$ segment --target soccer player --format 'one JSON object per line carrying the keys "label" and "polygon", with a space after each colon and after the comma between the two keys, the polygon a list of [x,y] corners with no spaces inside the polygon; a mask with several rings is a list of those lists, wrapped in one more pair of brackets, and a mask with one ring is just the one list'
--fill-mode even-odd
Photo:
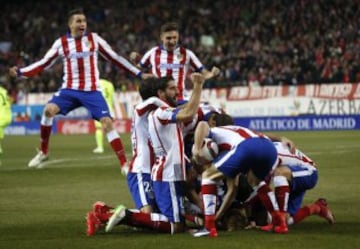
{"label": "soccer player", "polygon": [[65,115],[75,108],[82,106],[86,107],[90,112],[94,119],[100,121],[106,134],[107,139],[118,158],[121,168],[127,164],[127,160],[122,142],[118,134],[114,128],[110,112],[105,100],[100,91],[98,63],[98,55],[100,55],[120,68],[124,68],[131,73],[142,79],[152,76],[146,74],[142,74],[140,70],[134,66],[124,58],[120,56],[112,50],[109,44],[101,37],[97,33],[87,32],[87,21],[84,13],[80,8],[69,12],[68,21],[69,32],[57,39],[49,50],[42,59],[32,64],[22,68],[15,66],[9,69],[9,74],[14,77],[18,77],[22,76],[29,77],[36,75],[53,64],[58,57],[61,57],[63,63],[64,73],[62,86],[59,92],[55,93],[51,100],[46,104],[41,121],[41,128],[40,132],[41,142],[40,150],[34,158],[28,164],[29,167],[40,167],[41,163],[48,159],[48,148],[52,125],[54,116],[59,113]]}
{"label": "soccer player", "polygon": [[[115,96],[115,91],[113,83],[105,79],[100,79],[99,81],[102,95],[104,96],[106,102],[109,109],[111,115],[114,116],[114,112]],[[96,147],[93,151],[93,153],[103,153],[104,151],[104,139],[102,126],[100,122],[95,120],[94,121],[96,130],[95,131],[95,135]]]}
{"label": "soccer player", "polygon": [[[288,146],[280,142],[274,142],[281,164],[274,170],[273,177],[273,183],[275,190],[275,196],[279,207],[279,211],[285,214],[289,214],[288,224],[298,223],[302,220],[311,215],[317,214],[327,220],[332,225],[335,221],[333,215],[328,207],[325,199],[321,198],[312,204],[301,207],[306,191],[314,188],[318,180],[318,172],[314,161],[312,160],[301,151],[295,148],[295,153],[291,152]],[[265,226],[261,227],[263,231],[270,231],[277,228],[273,228],[273,223]],[[289,230],[286,226],[278,228],[284,233],[285,233]]]}
{"label": "soccer player", "polygon": [[111,231],[115,225],[122,223],[133,225],[140,225],[150,227],[162,232],[175,233],[184,231],[184,213],[183,206],[184,192],[183,187],[185,179],[185,163],[182,130],[186,125],[191,122],[197,113],[200,101],[202,87],[204,82],[204,76],[199,73],[193,73],[191,76],[194,87],[189,102],[181,108],[176,107],[177,98],[179,91],[176,83],[172,80],[164,84],[158,86],[157,94],[159,98],[167,103],[167,106],[157,108],[156,110],[149,115],[149,131],[152,147],[154,151],[155,158],[151,173],[155,198],[160,214],[152,213],[148,214],[132,212],[121,205],[117,207],[107,224],[106,231]]}
{"label": "soccer player", "polygon": [[127,176],[128,186],[133,199],[135,203],[135,207],[142,212],[150,213],[156,209],[155,199],[150,176],[152,166],[154,162],[154,153],[151,145],[150,136],[148,128],[148,117],[150,113],[159,107],[168,106],[166,102],[157,97],[156,85],[165,85],[169,82],[174,80],[170,77],[163,77],[158,79],[154,78],[151,78],[142,83],[138,89],[143,101],[135,106],[133,115],[132,124],[131,140],[132,144],[133,156],[131,161],[129,164],[129,171]]}
{"label": "soccer player", "polygon": [[[193,157],[193,161],[201,166],[203,164],[201,156],[201,148],[204,137],[210,137],[215,141],[223,152],[218,155],[210,165],[205,165],[202,174],[202,185],[201,189],[203,201],[205,221],[205,228],[193,234],[195,237],[204,236],[218,237],[215,221],[220,219],[231,204],[235,197],[239,174],[246,174],[248,182],[256,191],[260,199],[266,208],[274,217],[274,222],[276,226],[285,222],[285,218],[280,220],[277,204],[274,198],[274,194],[266,182],[265,179],[278,164],[278,159],[276,149],[270,139],[263,135],[252,131],[244,127],[229,125],[210,128],[207,122],[200,122],[195,131]],[[227,190],[220,208],[216,212],[217,202],[217,181],[225,179]]]}
{"label": "soccer player", "polygon": [[2,141],[4,138],[4,130],[11,122],[12,117],[11,108],[11,104],[10,99],[8,95],[7,90],[0,84],[0,156],[3,152],[2,147]]}
{"label": "soccer player", "polygon": [[[331,211],[328,207],[326,200],[321,198],[311,204],[301,207],[305,193],[309,190],[315,187],[318,180],[318,172],[314,161],[297,148],[289,146],[288,139],[284,138],[275,138],[273,135],[273,139],[278,140],[273,142],[276,148],[281,164],[276,167],[272,175],[272,179],[275,190],[275,197],[279,207],[279,211],[287,216],[287,225],[298,223],[310,215],[317,215],[327,220],[332,225],[335,221]],[[288,233],[288,226],[279,227],[275,231],[272,223],[267,224],[267,213],[264,207],[256,200],[256,196],[252,195],[252,189],[247,182],[242,181],[239,185],[236,199],[239,202],[250,211],[250,215],[254,218],[249,217],[249,223],[246,229],[257,228],[266,231],[274,231],[278,233]],[[291,141],[290,145],[295,146]]]}
{"label": "soccer player", "polygon": [[[161,26],[160,33],[161,44],[148,50],[140,60],[138,64],[139,67],[146,68],[151,67],[152,74],[158,77],[171,76],[175,81],[179,90],[178,101],[187,100],[189,96],[187,96],[185,86],[185,80],[189,73],[189,69],[192,68],[197,72],[201,72],[204,76],[206,80],[217,76],[220,72],[219,68],[213,67],[210,72],[207,70],[198,58],[192,51],[181,46],[179,46],[179,28],[176,22],[168,22]],[[140,57],[138,53],[132,52],[129,57],[133,62],[137,63],[137,58]]]}

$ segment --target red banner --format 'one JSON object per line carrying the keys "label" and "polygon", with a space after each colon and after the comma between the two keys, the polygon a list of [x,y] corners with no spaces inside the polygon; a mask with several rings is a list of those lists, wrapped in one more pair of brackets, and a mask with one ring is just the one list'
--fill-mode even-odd
{"label": "red banner", "polygon": [[57,126],[57,132],[61,134],[85,134],[94,133],[95,131],[95,126],[93,120],[60,120],[56,122]]}
{"label": "red banner", "polygon": [[[95,128],[94,121],[92,120],[59,120],[56,122],[57,126],[57,132],[60,134],[92,134],[95,132]],[[125,133],[130,132],[131,128],[131,120],[129,119],[125,119],[123,120],[115,120],[114,122],[114,126],[116,130],[120,133]]]}
{"label": "red banner", "polygon": [[360,84],[356,83],[352,84],[348,83],[342,83],[340,84],[325,84],[311,85],[289,86],[274,86],[252,87],[233,87],[228,90],[227,100],[233,101],[242,100],[256,100],[269,98],[284,97],[313,97],[317,98],[338,99],[346,99],[350,100],[355,99],[360,99]]}

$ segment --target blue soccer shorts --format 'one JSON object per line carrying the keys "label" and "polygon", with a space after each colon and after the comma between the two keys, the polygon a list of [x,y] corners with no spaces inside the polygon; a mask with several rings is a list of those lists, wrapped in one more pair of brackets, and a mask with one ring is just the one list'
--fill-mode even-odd
{"label": "blue soccer shorts", "polygon": [[53,95],[52,99],[47,103],[53,103],[57,105],[60,109],[60,114],[66,115],[71,111],[77,108],[82,106],[86,108],[91,114],[93,119],[99,120],[103,117],[111,117],[111,114],[107,104],[103,96],[100,91],[81,91],[70,89],[61,89]]}
{"label": "blue soccer shorts", "polygon": [[155,199],[159,210],[161,214],[165,215],[169,220],[171,222],[175,223],[184,222],[184,182],[182,181],[169,182],[157,181],[153,181],[153,187],[155,195]]}
{"label": "blue soccer shorts", "polygon": [[127,176],[128,187],[134,202],[137,209],[140,209],[145,206],[149,205],[154,209],[152,210],[157,210],[156,205],[154,194],[151,181],[150,174],[142,173],[131,173],[129,172]]}

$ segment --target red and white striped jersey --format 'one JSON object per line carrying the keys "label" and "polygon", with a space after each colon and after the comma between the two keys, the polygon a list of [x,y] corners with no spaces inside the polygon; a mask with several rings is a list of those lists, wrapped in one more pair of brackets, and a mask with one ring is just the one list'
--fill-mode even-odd
{"label": "red and white striped jersey", "polygon": [[151,49],[144,54],[140,61],[140,65],[146,68],[151,66],[152,74],[159,78],[167,76],[172,76],[177,83],[179,91],[179,100],[187,99],[190,96],[185,96],[185,83],[186,77],[189,72],[189,68],[192,67],[195,71],[200,72],[203,70],[203,65],[195,54],[190,50],[182,47],[178,47],[173,51],[169,52],[160,45]]}
{"label": "red and white striped jersey", "polygon": [[268,138],[264,135],[256,132],[247,128],[240,126],[228,125],[230,126],[225,126],[215,127],[211,128],[210,131],[209,137],[211,137],[218,145],[220,150],[229,150],[236,146],[245,140],[252,137],[263,137]]}
{"label": "red and white striped jersey", "polygon": [[176,123],[176,116],[179,110],[180,109],[169,107],[160,107],[150,114],[149,115],[149,133],[151,138],[151,142],[155,156],[155,162],[152,167],[151,178],[154,181],[166,181],[170,182],[177,181],[185,181],[185,168],[184,145],[182,132],[185,127],[184,123]]}
{"label": "red and white striped jersey", "polygon": [[154,162],[154,157],[152,148],[150,142],[150,137],[148,127],[148,116],[150,112],[161,106],[168,106],[168,104],[156,97],[152,97],[135,106],[132,121],[132,125],[131,140],[132,144],[133,156],[129,166],[129,172],[134,173],[151,173],[151,167]]}
{"label": "red and white striped jersey", "polygon": [[88,33],[80,38],[76,39],[67,34],[57,39],[42,59],[23,68],[19,69],[19,76],[24,75],[22,76],[30,77],[35,75],[50,67],[55,62],[58,57],[62,57],[64,77],[63,78],[62,88],[86,91],[91,91],[100,90],[99,80],[98,59],[98,54],[102,55],[107,60],[111,62],[120,68],[123,68],[137,76],[141,71],[121,56],[116,53],[105,40],[95,33]]}
{"label": "red and white striped jersey", "polygon": [[[294,154],[290,152],[290,150],[288,146],[281,142],[274,142],[275,147],[278,153],[278,157],[279,157],[281,161],[281,165],[292,166],[297,166],[305,168],[313,171],[317,169],[316,168],[314,161],[307,156],[301,151],[297,149],[296,149]],[[293,172],[293,174],[301,174],[301,172]]]}

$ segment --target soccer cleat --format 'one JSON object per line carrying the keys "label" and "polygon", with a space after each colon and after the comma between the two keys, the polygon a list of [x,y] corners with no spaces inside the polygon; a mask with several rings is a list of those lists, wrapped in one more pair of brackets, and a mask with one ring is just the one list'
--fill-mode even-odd
{"label": "soccer cleat", "polygon": [[94,212],[88,212],[87,215],[86,220],[87,230],[86,232],[88,236],[92,236],[94,235],[96,231],[100,229],[102,225],[101,221],[97,218]]}
{"label": "soccer cleat", "polygon": [[266,225],[260,227],[260,230],[263,231],[269,232],[274,231],[275,233],[279,233],[283,234],[288,233],[288,227],[286,221],[286,213],[284,213],[277,211],[275,211],[271,214],[272,218],[272,223],[270,223]]}
{"label": "soccer cleat", "polygon": [[109,219],[106,225],[105,230],[107,232],[109,232],[117,225],[126,217],[126,207],[122,205],[119,205],[114,211],[114,212],[110,218]]}
{"label": "soccer cleat", "polygon": [[93,211],[97,213],[106,213],[110,211],[110,210],[114,208],[107,205],[107,204],[101,201],[96,201],[93,205]]}
{"label": "soccer cleat", "polygon": [[288,233],[288,227],[285,223],[285,225],[275,226],[274,228],[274,232],[280,234],[284,234]]}
{"label": "soccer cleat", "polygon": [[326,199],[322,198],[320,198],[314,203],[320,207],[320,213],[318,215],[326,219],[329,223],[330,224],[334,224],[335,222],[335,221],[334,217],[332,213],[328,207],[328,205]]}
{"label": "soccer cleat", "polygon": [[33,159],[29,162],[28,167],[32,168],[36,168],[40,167],[41,163],[49,159],[48,154],[45,154],[41,151],[39,151]]}
{"label": "soccer cleat", "polygon": [[218,237],[218,234],[216,228],[211,228],[211,230],[210,231],[205,228],[203,228],[198,230],[192,234],[194,238],[195,237],[201,237],[205,236],[214,237]]}
{"label": "soccer cleat", "polygon": [[209,237],[218,237],[218,234],[216,228],[212,228],[210,231]]}
{"label": "soccer cleat", "polygon": [[96,147],[93,151],[93,153],[97,154],[101,154],[104,153],[104,149],[102,148],[97,147],[97,149]]}
{"label": "soccer cleat", "polygon": [[103,202],[102,201],[98,201],[93,204],[93,211],[98,219],[103,223],[106,224],[109,219],[112,216],[113,212],[112,212],[114,208],[107,205]]}
{"label": "soccer cleat", "polygon": [[274,232],[277,233],[284,234],[288,233],[288,227],[286,221],[286,213],[284,212],[275,212],[275,218],[272,220],[275,220],[276,223],[274,225]]}
{"label": "soccer cleat", "polygon": [[272,225],[274,224],[270,223],[268,224],[260,227],[261,232],[262,231],[271,232],[272,231],[274,226]]}

